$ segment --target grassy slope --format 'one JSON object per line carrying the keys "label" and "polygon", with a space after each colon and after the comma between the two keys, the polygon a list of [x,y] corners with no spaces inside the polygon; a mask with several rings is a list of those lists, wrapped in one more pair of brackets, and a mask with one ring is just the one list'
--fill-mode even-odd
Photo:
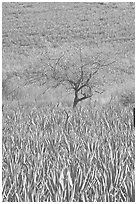
{"label": "grassy slope", "polygon": [[[49,48],[51,53],[56,53],[70,45],[82,44],[83,48],[88,51],[92,49],[97,49],[103,52],[111,59],[116,61],[115,67],[110,67],[111,72],[105,72],[106,82],[107,83],[116,89],[118,84],[129,82],[134,84],[134,20],[135,16],[134,11],[134,4],[130,3],[110,3],[106,4],[92,3],[3,3],[3,72],[18,70],[22,70],[31,67],[39,67],[43,66],[44,54],[42,53]],[[24,90],[24,95],[26,92],[34,98],[39,89],[38,86],[34,86],[34,92],[32,87]],[[123,69],[131,72],[131,75],[126,74],[121,71]],[[119,70],[115,74],[115,69]],[[18,80],[14,85],[17,86]]]}

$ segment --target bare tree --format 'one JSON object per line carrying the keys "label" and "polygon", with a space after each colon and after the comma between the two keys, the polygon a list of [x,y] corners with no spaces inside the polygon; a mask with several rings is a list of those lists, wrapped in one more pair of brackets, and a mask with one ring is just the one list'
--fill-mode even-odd
{"label": "bare tree", "polygon": [[79,53],[73,54],[68,56],[67,54],[62,54],[61,56],[54,58],[48,57],[48,63],[46,64],[45,69],[42,69],[31,73],[31,76],[29,72],[29,82],[33,83],[37,81],[39,81],[41,86],[56,88],[60,86],[61,86],[65,87],[67,91],[73,91],[74,94],[73,107],[74,108],[82,101],[92,97],[95,92],[102,94],[103,92],[102,88],[101,90],[102,81],[103,77],[101,77],[101,72],[98,71],[102,71],[104,67],[108,67],[109,65],[113,63],[114,62],[109,62],[105,63],[107,60],[100,54],[95,55],[97,56],[84,56],[80,48]]}

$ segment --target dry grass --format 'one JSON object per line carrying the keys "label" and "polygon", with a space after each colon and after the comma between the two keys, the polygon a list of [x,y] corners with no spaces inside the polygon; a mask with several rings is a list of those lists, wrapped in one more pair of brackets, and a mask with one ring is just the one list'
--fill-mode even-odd
{"label": "dry grass", "polygon": [[132,117],[133,119],[132,110],[127,107],[123,108],[119,106],[111,106],[104,108],[100,111],[89,108],[79,108],[73,112],[69,110],[69,117],[66,124],[66,113],[62,108],[49,106],[44,109],[31,108],[23,106],[18,108],[8,109],[3,112],[3,184],[3,191],[2,193],[4,202],[44,202],[48,201],[57,202],[73,202],[77,201],[90,202],[95,201],[100,202],[115,201],[124,201],[128,202],[135,201],[135,181],[134,177],[135,149],[135,142]]}

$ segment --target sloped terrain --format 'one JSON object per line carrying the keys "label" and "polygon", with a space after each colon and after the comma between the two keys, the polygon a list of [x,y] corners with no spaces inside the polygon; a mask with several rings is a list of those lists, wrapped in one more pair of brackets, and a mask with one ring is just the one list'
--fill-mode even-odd
{"label": "sloped terrain", "polygon": [[[2,74],[2,92],[3,96],[2,115],[2,193],[3,202],[135,202],[135,132],[134,115],[135,95],[134,91],[135,85],[135,3],[129,3],[35,3],[31,3],[18,2],[14,3],[2,3],[2,55],[3,61]],[[99,55],[110,65],[98,73],[97,78],[104,89],[104,93],[94,95],[90,100],[86,100],[74,109],[72,107],[74,93],[67,92],[63,86],[56,88],[50,88],[43,94],[47,85],[40,86],[40,79],[36,74],[36,83],[26,83],[24,78],[31,73],[35,80],[35,73],[41,73],[41,70],[47,71],[47,57],[59,58],[63,53],[70,63],[77,62],[77,51],[81,48],[83,56]],[[71,67],[75,73],[77,71]]]}
{"label": "sloped terrain", "polygon": [[[44,66],[45,52],[49,52],[55,54],[67,49],[70,45],[74,46],[80,46],[88,52],[91,50],[98,49],[98,51],[105,53],[110,60],[115,60],[115,64],[107,70],[105,71],[106,89],[111,86],[117,89],[117,85],[120,86],[127,82],[131,83],[134,87],[134,45],[135,23],[134,3],[25,3],[22,2],[18,3],[3,3],[2,37],[3,43],[3,74],[5,77],[5,72],[9,72],[27,69],[34,67],[38,69],[42,66]],[[20,85],[23,95],[27,92],[33,97],[35,93],[31,94],[28,89],[23,90]],[[35,90],[39,88],[34,86]]]}

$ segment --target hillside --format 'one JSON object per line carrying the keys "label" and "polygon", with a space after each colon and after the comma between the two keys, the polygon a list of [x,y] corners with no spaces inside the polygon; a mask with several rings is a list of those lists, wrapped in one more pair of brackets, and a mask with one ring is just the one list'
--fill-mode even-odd
{"label": "hillside", "polygon": [[[3,50],[2,48],[3,58],[3,78],[7,76],[7,72],[20,71],[31,68],[35,68],[39,69],[40,67],[44,66],[45,54],[47,51],[55,55],[68,49],[72,46],[76,47],[80,45],[87,52],[96,50],[106,55],[106,57],[115,62],[115,64],[105,71],[104,76],[100,75],[105,78],[105,89],[110,88],[112,93],[119,88],[117,87],[125,87],[127,83],[134,87],[134,72],[135,34],[135,12],[134,3],[28,3],[19,2],[15,3],[2,3],[2,42]],[[35,92],[41,92],[41,88],[38,87],[38,85],[28,86],[25,88],[23,84],[19,84],[18,79],[13,79],[14,83],[9,81],[8,83],[12,84],[12,89],[17,88],[21,94],[17,98],[28,98],[27,93],[32,98],[37,98],[38,96]],[[11,98],[16,99],[15,95]]]}

